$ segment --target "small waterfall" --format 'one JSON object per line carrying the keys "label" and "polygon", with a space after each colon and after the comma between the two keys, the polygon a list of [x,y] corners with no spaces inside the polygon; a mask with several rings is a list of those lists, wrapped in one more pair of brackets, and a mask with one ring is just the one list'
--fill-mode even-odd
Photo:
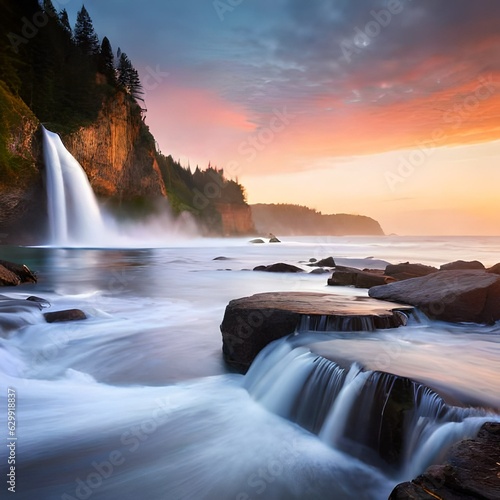
{"label": "small waterfall", "polygon": [[410,379],[383,372],[365,370],[356,363],[350,366],[342,367],[332,361],[312,353],[305,346],[293,347],[293,337],[277,341],[265,348],[252,365],[245,378],[245,386],[251,395],[268,409],[318,435],[323,442],[370,464],[382,467],[404,479],[409,479],[421,473],[428,466],[441,460],[447,449],[457,441],[474,436],[485,421],[499,421],[498,415],[488,413],[481,409],[450,406],[434,391],[428,387]]}
{"label": "small waterfall", "polygon": [[43,128],[44,159],[46,170],[47,197],[50,234],[50,244],[60,246],[71,244],[85,244],[97,242],[104,233],[104,226],[99,207],[93,191],[84,170],[75,158],[67,151],[58,135]]}

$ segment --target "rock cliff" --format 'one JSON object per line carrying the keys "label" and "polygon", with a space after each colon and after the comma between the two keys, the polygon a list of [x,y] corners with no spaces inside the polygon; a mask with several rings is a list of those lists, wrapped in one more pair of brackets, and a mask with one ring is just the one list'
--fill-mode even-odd
{"label": "rock cliff", "polygon": [[225,236],[230,236],[247,235],[255,231],[252,216],[251,207],[245,204],[227,203],[217,203],[215,206],[216,210],[220,213],[221,218],[222,234]]}
{"label": "rock cliff", "polygon": [[156,158],[154,141],[142,119],[140,107],[129,99],[124,92],[118,92],[104,102],[97,119],[91,125],[83,127],[73,133],[63,136],[63,141],[66,147],[80,163],[86,172],[96,195],[104,197],[113,197],[126,200],[136,197],[166,197],[166,190]]}

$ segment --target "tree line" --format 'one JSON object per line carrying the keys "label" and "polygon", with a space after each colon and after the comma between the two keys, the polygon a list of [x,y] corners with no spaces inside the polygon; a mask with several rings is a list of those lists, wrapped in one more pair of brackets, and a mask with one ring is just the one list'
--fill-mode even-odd
{"label": "tree line", "polygon": [[135,101],[142,101],[143,91],[138,72],[126,54],[118,49],[115,57],[110,41],[105,35],[101,42],[94,29],[92,20],[84,5],[78,12],[76,22],[72,28],[65,8],[57,12],[51,0],[43,0],[41,4],[36,0],[0,0],[1,11],[0,24],[0,76],[12,93],[21,97],[42,123],[54,124],[56,129],[70,131],[95,119],[105,97],[119,90],[123,90]]}

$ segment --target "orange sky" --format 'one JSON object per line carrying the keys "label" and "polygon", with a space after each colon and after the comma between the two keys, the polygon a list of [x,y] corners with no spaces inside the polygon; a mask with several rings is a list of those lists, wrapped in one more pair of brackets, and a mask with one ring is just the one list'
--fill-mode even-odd
{"label": "orange sky", "polygon": [[[249,202],[285,202],[307,205],[327,213],[361,213],[378,219],[386,233],[413,234],[500,234],[500,208],[496,191],[500,161],[500,4],[498,0],[368,0],[361,2],[284,0],[241,2],[221,15],[211,2],[149,0],[150,10],[142,9],[134,2],[121,2],[119,10],[112,3],[89,0],[85,3],[95,21],[97,31],[106,33],[130,55],[144,82],[148,112],[146,120],[163,152],[192,166],[216,165],[246,186]],[[376,19],[386,19],[382,26]]]}

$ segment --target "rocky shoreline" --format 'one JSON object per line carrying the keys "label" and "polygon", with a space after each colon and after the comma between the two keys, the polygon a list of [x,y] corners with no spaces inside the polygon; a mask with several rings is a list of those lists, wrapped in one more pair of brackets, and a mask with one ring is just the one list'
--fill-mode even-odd
{"label": "rocky shoreline", "polygon": [[[279,263],[256,266],[253,271],[297,273],[305,273],[310,266],[309,274],[332,273],[327,282],[328,286],[345,286],[368,289],[369,298],[348,296],[331,293],[311,293],[289,292],[262,293],[233,300],[227,305],[221,325],[224,358],[228,364],[245,372],[259,352],[270,342],[293,333],[300,333],[302,327],[308,331],[353,331],[404,326],[407,322],[403,319],[416,307],[431,319],[457,323],[469,322],[491,324],[500,319],[500,263],[488,268],[478,261],[456,261],[444,264],[438,268],[417,263],[388,264],[384,269],[356,268],[337,265],[333,256],[317,261],[311,258],[309,263]],[[431,466],[425,473],[410,482],[399,484],[391,493],[390,500],[455,500],[468,498],[493,499],[500,498],[500,423],[489,422],[484,424],[476,438],[459,442],[451,449],[444,464]]]}

